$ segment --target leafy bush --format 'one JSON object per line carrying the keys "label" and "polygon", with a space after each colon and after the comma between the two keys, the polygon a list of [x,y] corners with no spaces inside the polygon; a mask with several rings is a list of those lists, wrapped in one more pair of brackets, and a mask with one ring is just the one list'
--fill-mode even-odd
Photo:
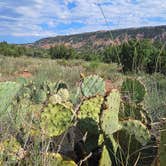
{"label": "leafy bush", "polygon": [[72,59],[74,55],[74,51],[71,47],[67,47],[63,45],[57,45],[55,46],[50,48],[49,51],[50,55],[52,59]]}

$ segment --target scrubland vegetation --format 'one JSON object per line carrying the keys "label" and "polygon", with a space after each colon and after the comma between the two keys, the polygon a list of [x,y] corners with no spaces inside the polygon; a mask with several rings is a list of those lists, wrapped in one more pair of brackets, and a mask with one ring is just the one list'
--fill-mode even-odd
{"label": "scrubland vegetation", "polygon": [[95,166],[151,166],[164,165],[166,161],[166,150],[165,146],[166,142],[166,80],[165,76],[166,72],[166,50],[165,45],[147,40],[131,40],[120,45],[108,46],[102,49],[85,53],[76,51],[72,48],[61,45],[56,46],[49,49],[33,48],[29,48],[18,45],[10,45],[4,42],[0,44],[0,121],[0,165],[18,165],[55,166],[72,166],[76,165]]}
{"label": "scrubland vegetation", "polygon": [[78,51],[68,46],[62,45],[57,45],[49,49],[45,49],[33,47],[28,47],[17,45],[10,45],[5,42],[0,43],[0,54],[6,56],[18,57],[23,56],[38,57],[56,59],[80,59],[88,61],[95,61],[107,63],[116,63],[123,66],[122,67],[124,72],[132,71],[137,72],[142,71],[152,74],[150,73],[159,72],[165,74],[166,74],[166,48],[165,44],[158,42],[153,42],[150,40],[139,40],[134,39],[124,42],[123,42],[119,45],[114,45],[106,46],[104,49],[83,51]]}

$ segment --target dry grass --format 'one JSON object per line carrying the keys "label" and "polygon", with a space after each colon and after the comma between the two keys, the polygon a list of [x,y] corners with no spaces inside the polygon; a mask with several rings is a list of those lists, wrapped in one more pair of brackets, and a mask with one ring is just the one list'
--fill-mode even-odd
{"label": "dry grass", "polygon": [[80,60],[59,60],[43,59],[39,58],[23,57],[16,58],[10,57],[5,57],[1,56],[0,59],[0,81],[13,80],[17,78],[23,76],[20,74],[24,71],[28,71],[32,76],[30,79],[41,81],[45,80],[56,81],[62,80],[66,82],[71,86],[73,87],[75,84],[75,82],[79,81],[80,77],[80,73],[84,73],[85,75],[92,74],[98,74],[106,79],[115,79],[116,75],[117,79],[121,76],[120,75],[117,71],[117,65],[115,64],[107,64],[96,62],[87,62]]}

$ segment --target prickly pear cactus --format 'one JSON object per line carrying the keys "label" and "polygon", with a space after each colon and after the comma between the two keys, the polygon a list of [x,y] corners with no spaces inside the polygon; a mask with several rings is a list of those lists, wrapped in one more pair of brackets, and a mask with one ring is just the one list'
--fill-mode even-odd
{"label": "prickly pear cactus", "polygon": [[122,128],[122,130],[124,130],[128,132],[129,134],[134,136],[136,140],[142,144],[143,145],[145,145],[150,139],[150,133],[146,126],[144,124],[137,120],[133,120],[129,119],[130,120],[125,120],[121,122]]}
{"label": "prickly pear cactus", "polygon": [[166,122],[165,124],[162,128],[160,132],[161,138],[160,138],[159,153],[160,165],[163,166],[166,164]]}
{"label": "prickly pear cactus", "polygon": [[49,101],[51,104],[55,104],[59,103],[59,104],[68,102],[69,100],[69,96],[70,98],[68,90],[63,88],[62,88],[60,89],[59,89],[57,93],[54,94],[49,97]]}
{"label": "prickly pear cactus", "polygon": [[37,103],[44,103],[42,102],[46,101],[47,97],[47,93],[43,90],[41,89],[37,89],[34,94],[33,96],[33,100]]}
{"label": "prickly pear cactus", "polygon": [[104,95],[105,93],[105,84],[104,80],[100,77],[96,75],[90,75],[92,76],[85,77],[83,80],[81,87],[82,94],[86,97],[90,97],[98,95]]}
{"label": "prickly pear cactus", "polygon": [[68,89],[68,87],[66,83],[62,82],[58,82],[56,85],[57,92],[61,89]]}
{"label": "prickly pear cactus", "polygon": [[18,83],[12,82],[4,82],[0,83],[0,114],[4,112],[5,110],[6,112],[6,110],[11,103],[14,97],[16,96],[20,89],[20,85]]}
{"label": "prickly pear cactus", "polygon": [[11,137],[7,139],[0,143],[0,157],[3,157],[1,158],[2,162],[3,160],[8,163],[11,164],[11,163],[15,163],[22,159],[24,156],[21,155],[21,152],[25,151],[21,148],[21,146],[14,137],[11,136]]}
{"label": "prickly pear cactus", "polygon": [[20,77],[16,79],[16,82],[23,85],[27,84],[27,80],[25,78],[21,77]]}
{"label": "prickly pear cactus", "polygon": [[105,145],[104,144],[103,148],[100,161],[99,162],[99,166],[111,166],[112,164],[112,162],[108,151]]}
{"label": "prickly pear cactus", "polygon": [[103,107],[107,107],[105,109],[103,108],[105,110],[102,110],[101,121],[101,127],[104,132],[106,135],[110,135],[119,130],[121,127],[119,123],[119,119],[118,117],[120,105],[120,93],[115,89],[108,95],[110,96],[107,96],[106,100],[103,106]]}
{"label": "prickly pear cactus", "polygon": [[46,153],[48,154],[44,154],[44,156],[46,159],[47,164],[51,166],[55,165],[56,166],[77,166],[77,164],[72,160],[66,157],[65,157],[58,153]]}
{"label": "prickly pear cactus", "polygon": [[59,95],[55,94],[49,97],[49,103],[54,105],[58,103],[60,103],[58,104],[62,103],[62,99]]}
{"label": "prickly pear cactus", "polygon": [[59,95],[62,101],[64,102],[69,100],[69,93],[67,89],[65,89],[61,88],[60,90],[59,88],[57,95]]}
{"label": "prickly pear cactus", "polygon": [[87,131],[91,133],[96,133],[98,126],[99,121],[99,117],[101,106],[103,102],[103,97],[101,96],[96,96],[96,97],[89,99],[85,100],[81,106],[79,111],[78,114],[78,118],[80,119],[78,125],[79,123],[80,128],[84,131]]}
{"label": "prickly pear cactus", "polygon": [[141,102],[144,100],[144,95],[145,97],[146,91],[145,86],[138,80],[137,79],[133,79],[127,78],[123,83],[121,89],[122,94],[124,99],[129,101],[130,102],[140,103]]}
{"label": "prickly pear cactus", "polygon": [[120,116],[121,115],[123,119],[129,118],[137,120],[139,120],[145,124],[150,126],[151,124],[151,118],[147,111],[144,109],[143,109],[142,105],[140,105],[133,103],[124,103],[123,111],[121,111],[121,112]]}
{"label": "prickly pear cactus", "polygon": [[45,107],[44,112],[41,113],[41,125],[40,123],[43,132],[46,136],[50,137],[55,136],[57,136],[61,134],[67,130],[68,128],[72,126],[72,124],[71,119],[72,121],[73,112],[72,110],[68,108],[63,105],[59,104],[54,105],[50,104],[49,103],[47,107]]}

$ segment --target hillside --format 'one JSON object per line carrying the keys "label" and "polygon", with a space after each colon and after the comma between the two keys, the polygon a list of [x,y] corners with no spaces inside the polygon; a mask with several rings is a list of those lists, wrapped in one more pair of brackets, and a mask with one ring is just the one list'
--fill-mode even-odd
{"label": "hillside", "polygon": [[103,31],[91,32],[79,34],[52,37],[46,38],[39,40],[32,44],[33,46],[45,48],[49,48],[52,46],[59,44],[64,44],[70,46],[71,46],[77,50],[82,51],[80,50],[101,49],[110,44],[118,44],[122,41],[127,40],[133,38],[143,38],[150,39],[156,41],[160,41],[162,42],[166,40],[166,24],[162,26],[147,27],[135,28],[121,29],[117,30],[107,31]]}

